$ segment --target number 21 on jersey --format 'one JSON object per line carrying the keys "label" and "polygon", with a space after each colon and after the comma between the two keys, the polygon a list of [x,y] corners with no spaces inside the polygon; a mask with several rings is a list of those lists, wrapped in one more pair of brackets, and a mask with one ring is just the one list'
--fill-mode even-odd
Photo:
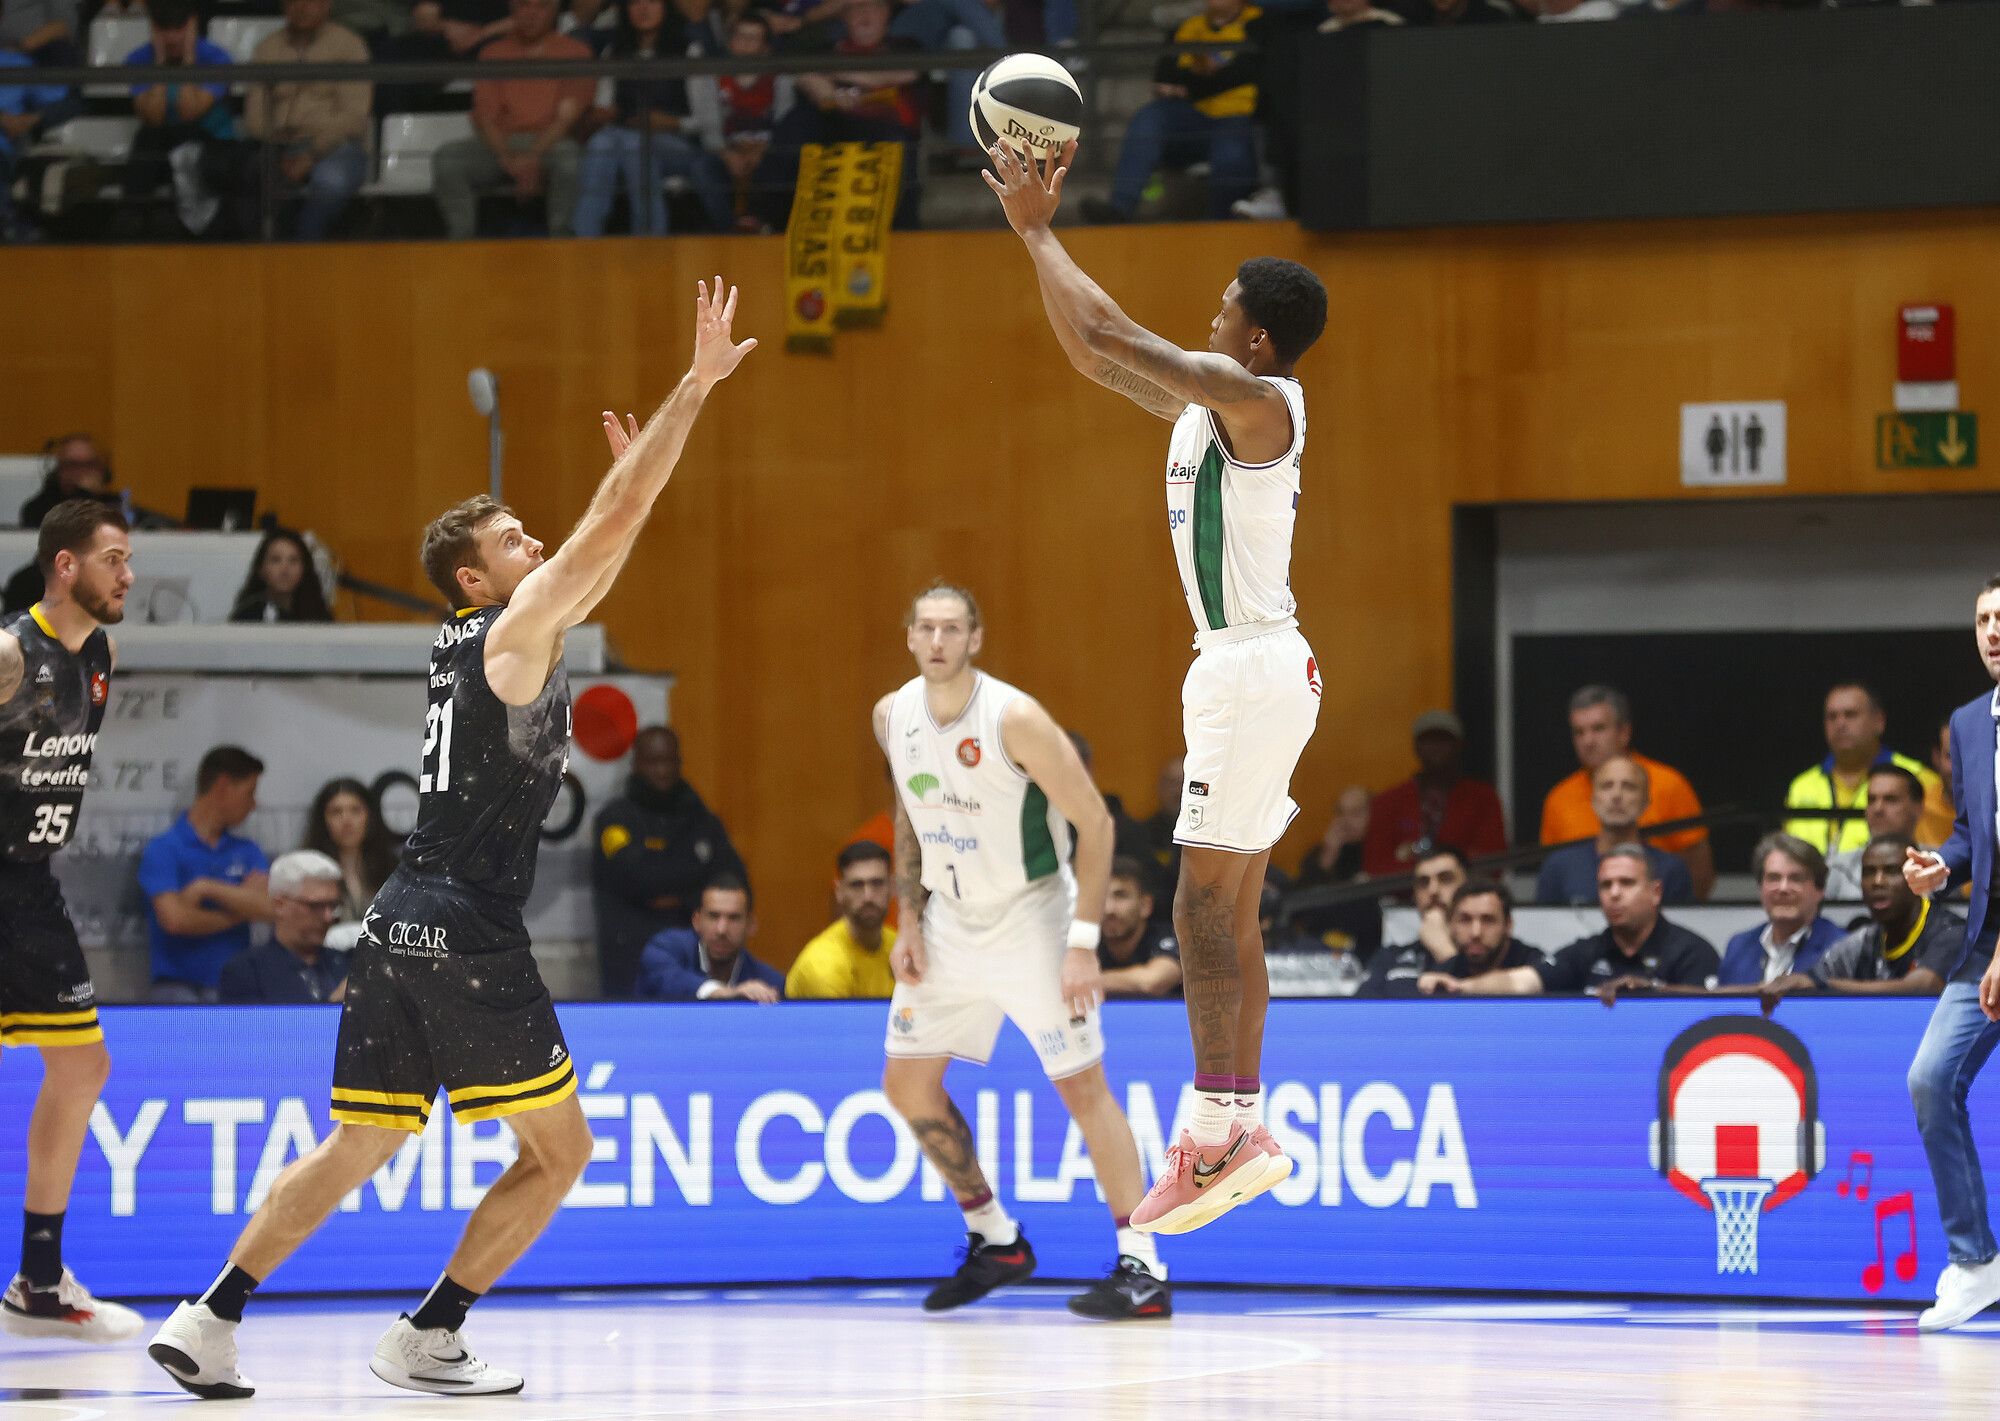
{"label": "number 21 on jersey", "polygon": [[441,792],[449,787],[454,702],[450,698],[428,706],[425,737],[422,748],[422,763],[419,787],[420,794],[430,794],[434,789]]}

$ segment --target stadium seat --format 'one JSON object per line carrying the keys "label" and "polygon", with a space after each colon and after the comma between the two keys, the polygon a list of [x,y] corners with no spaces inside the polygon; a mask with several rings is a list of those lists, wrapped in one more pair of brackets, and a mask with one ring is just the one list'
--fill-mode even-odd
{"label": "stadium seat", "polygon": [[379,145],[380,169],[377,179],[362,189],[365,196],[422,196],[432,192],[432,154],[447,142],[472,136],[470,115],[463,113],[405,113],[387,115],[382,119]]}
{"label": "stadium seat", "polygon": [[284,20],[278,17],[258,16],[240,16],[214,19],[208,23],[206,38],[228,52],[235,63],[249,63],[258,44],[270,34],[284,27]]}
{"label": "stadium seat", "polygon": [[[101,15],[91,22],[89,31],[88,62],[93,67],[115,66],[123,63],[127,55],[150,41],[150,26],[145,16],[123,17]],[[121,97],[129,93],[126,85],[89,85],[84,92],[90,98]]]}
{"label": "stadium seat", "polygon": [[93,158],[106,163],[122,163],[128,158],[140,124],[136,118],[111,116],[85,116],[69,120],[46,133],[34,151],[38,153],[59,153],[71,156]]}

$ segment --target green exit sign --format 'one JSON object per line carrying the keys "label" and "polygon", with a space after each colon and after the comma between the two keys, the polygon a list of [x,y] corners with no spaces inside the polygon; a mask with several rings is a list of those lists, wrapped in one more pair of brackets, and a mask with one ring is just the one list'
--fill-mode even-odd
{"label": "green exit sign", "polygon": [[1878,415],[1876,430],[1877,467],[1884,470],[1907,469],[1971,468],[1977,466],[1977,415],[1964,412],[1922,412]]}

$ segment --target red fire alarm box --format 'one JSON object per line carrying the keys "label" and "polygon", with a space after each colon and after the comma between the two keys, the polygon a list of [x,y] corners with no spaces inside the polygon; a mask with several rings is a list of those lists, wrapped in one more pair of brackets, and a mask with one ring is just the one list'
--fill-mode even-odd
{"label": "red fire alarm box", "polygon": [[1955,337],[1953,308],[1949,305],[1903,305],[1899,314],[1898,357],[1898,381],[1905,384],[1951,381],[1955,379]]}

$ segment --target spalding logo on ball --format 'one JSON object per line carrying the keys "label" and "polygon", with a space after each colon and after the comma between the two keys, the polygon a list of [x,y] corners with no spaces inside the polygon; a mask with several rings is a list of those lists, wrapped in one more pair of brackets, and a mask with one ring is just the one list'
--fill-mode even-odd
{"label": "spalding logo on ball", "polygon": [[1052,155],[1078,135],[1083,114],[1083,98],[1073,77],[1061,64],[1043,55],[1020,52],[996,62],[978,77],[972,91],[970,121],[982,149],[1004,142],[1039,157]]}

